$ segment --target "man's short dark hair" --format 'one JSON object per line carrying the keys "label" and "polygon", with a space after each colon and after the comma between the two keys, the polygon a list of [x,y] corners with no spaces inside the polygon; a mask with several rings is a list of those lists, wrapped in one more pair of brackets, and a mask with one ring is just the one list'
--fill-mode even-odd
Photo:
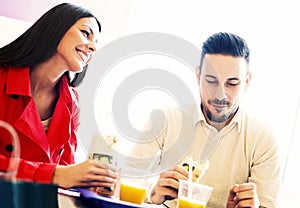
{"label": "man's short dark hair", "polygon": [[236,57],[243,57],[249,65],[250,58],[249,60],[249,57],[250,53],[249,49],[245,40],[240,37],[236,35],[231,33],[220,32],[212,35],[203,43],[199,68],[201,69],[203,62],[203,60],[206,54],[217,54],[228,55]]}

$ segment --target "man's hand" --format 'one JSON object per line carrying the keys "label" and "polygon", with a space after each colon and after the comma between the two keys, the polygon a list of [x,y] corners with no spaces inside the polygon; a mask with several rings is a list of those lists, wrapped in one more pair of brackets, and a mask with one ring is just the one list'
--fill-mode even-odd
{"label": "man's hand", "polygon": [[258,196],[256,190],[256,185],[253,183],[246,183],[238,185],[237,184],[233,186],[232,187],[230,190],[227,201],[227,208],[238,208],[242,207],[253,208],[258,208],[260,203],[259,202]]}
{"label": "man's hand", "polygon": [[179,179],[186,180],[188,179],[188,171],[184,168],[179,165],[167,171],[160,174],[160,177],[156,185],[153,189],[151,195],[151,199],[152,203],[156,204],[160,204],[164,202],[165,201],[165,197],[168,196],[173,198],[177,198],[178,194]]}

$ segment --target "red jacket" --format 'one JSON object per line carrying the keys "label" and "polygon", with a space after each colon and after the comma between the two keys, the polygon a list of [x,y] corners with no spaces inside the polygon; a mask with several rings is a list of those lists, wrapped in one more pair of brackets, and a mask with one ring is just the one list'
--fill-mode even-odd
{"label": "red jacket", "polygon": [[[77,92],[73,88],[68,86],[67,77],[62,77],[59,87],[59,96],[55,110],[47,134],[45,131],[41,122],[38,111],[31,94],[30,85],[29,67],[19,68],[10,67],[8,70],[0,67],[0,119],[9,123],[14,127],[18,134],[20,142],[20,161],[17,174],[17,178],[27,180],[43,183],[50,183],[56,164],[66,165],[74,163],[74,154],[77,144],[77,137],[76,133],[79,123],[79,109]],[[5,171],[9,163],[9,158],[14,150],[11,139],[6,129],[0,128],[0,171]]]}

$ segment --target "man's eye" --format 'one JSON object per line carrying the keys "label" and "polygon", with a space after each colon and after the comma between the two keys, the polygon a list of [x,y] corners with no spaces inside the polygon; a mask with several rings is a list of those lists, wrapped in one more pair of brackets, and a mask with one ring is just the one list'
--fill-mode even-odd
{"label": "man's eye", "polygon": [[227,85],[230,86],[236,86],[240,84],[240,82],[228,82]]}
{"label": "man's eye", "polygon": [[81,31],[84,35],[84,36],[88,38],[90,34],[89,32],[85,30],[81,30]]}
{"label": "man's eye", "polygon": [[215,80],[210,80],[206,79],[206,82],[210,84],[217,84],[219,82]]}

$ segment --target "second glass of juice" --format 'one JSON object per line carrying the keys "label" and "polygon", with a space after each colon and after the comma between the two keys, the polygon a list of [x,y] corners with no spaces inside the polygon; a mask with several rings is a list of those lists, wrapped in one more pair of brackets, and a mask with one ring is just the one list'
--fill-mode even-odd
{"label": "second glass of juice", "polygon": [[212,187],[193,182],[185,180],[179,180],[179,184],[178,199],[177,208],[205,208],[210,196],[213,189]]}

